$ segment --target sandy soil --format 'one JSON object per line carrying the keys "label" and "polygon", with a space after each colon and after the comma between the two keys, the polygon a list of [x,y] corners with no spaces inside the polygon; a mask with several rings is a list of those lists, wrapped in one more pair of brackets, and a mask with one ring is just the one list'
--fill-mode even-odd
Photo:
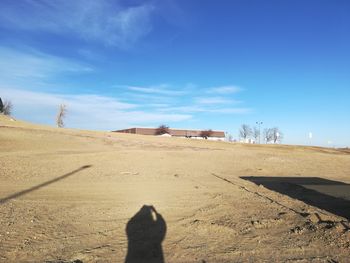
{"label": "sandy soil", "polygon": [[0,262],[208,262],[350,262],[350,156],[349,151],[311,147],[251,145],[111,133],[60,129],[34,125],[0,116]]}

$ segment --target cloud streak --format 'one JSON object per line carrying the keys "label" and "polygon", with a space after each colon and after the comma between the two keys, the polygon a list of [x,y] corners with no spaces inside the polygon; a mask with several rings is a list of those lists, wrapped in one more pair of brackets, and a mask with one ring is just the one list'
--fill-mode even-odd
{"label": "cloud streak", "polygon": [[134,86],[127,86],[127,89],[130,91],[135,91],[141,93],[148,94],[163,95],[176,96],[185,94],[185,92],[183,91],[175,90],[171,89],[170,90],[168,85],[162,84],[162,85],[146,87]]}
{"label": "cloud streak", "polygon": [[[180,88],[167,84],[144,86],[115,86],[109,91],[110,97],[96,93],[87,94],[81,83],[74,93],[65,89],[61,79],[72,85],[77,77],[87,74],[97,74],[98,70],[93,69],[92,67],[81,62],[51,55],[27,48],[15,50],[11,48],[0,46],[0,96],[11,100],[14,104],[14,115],[32,122],[54,125],[55,117],[58,105],[62,103],[67,104],[69,113],[66,126],[74,128],[111,130],[133,126],[156,126],[162,123],[172,124],[198,118],[225,114],[246,114],[252,111],[248,108],[232,106],[237,102],[230,93],[223,96],[222,92],[235,92],[230,88],[222,89],[214,95],[213,88],[202,88],[191,84],[187,84]],[[59,93],[51,93],[47,91],[50,87],[61,92]],[[202,92],[198,98],[198,91]],[[38,92],[39,88],[43,91]]]}
{"label": "cloud streak", "polygon": [[205,107],[198,105],[193,105],[189,106],[184,106],[170,107],[166,107],[159,109],[165,112],[173,111],[191,114],[198,113],[207,113],[228,114],[247,114],[252,112],[252,109],[248,108],[238,107],[236,108],[232,107],[233,108],[227,107],[221,107],[217,108]]}
{"label": "cloud streak", "polygon": [[213,105],[220,104],[230,104],[237,103],[239,102],[231,99],[227,99],[222,97],[199,97],[194,100],[199,104]]}
{"label": "cloud streak", "polygon": [[28,85],[31,85],[35,82],[49,80],[50,78],[65,74],[85,74],[93,72],[95,70],[88,65],[68,59],[58,57],[50,55],[33,50],[28,49],[22,51],[0,46],[0,80],[2,85],[16,85],[24,82]]}
{"label": "cloud streak", "polygon": [[77,36],[84,40],[91,40],[113,46],[117,46],[121,48],[128,48],[133,45],[140,39],[150,33],[152,29],[151,17],[155,7],[149,3],[145,3],[137,6],[122,6],[121,1],[101,0],[97,1],[93,0],[77,0],[73,1],[59,0],[53,1],[49,0],[35,1],[28,1],[13,2],[3,6],[0,10],[0,23],[5,27],[28,31],[36,31],[49,32],[64,35],[68,34],[72,37]]}
{"label": "cloud streak", "polygon": [[218,86],[220,87],[215,87],[208,89],[207,93],[224,94],[232,94],[237,93],[243,90],[239,87],[235,86]]}

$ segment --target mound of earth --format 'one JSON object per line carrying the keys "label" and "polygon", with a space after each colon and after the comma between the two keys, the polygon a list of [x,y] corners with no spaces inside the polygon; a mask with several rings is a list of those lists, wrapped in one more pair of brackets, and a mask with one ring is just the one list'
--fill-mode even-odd
{"label": "mound of earth", "polygon": [[0,262],[218,262],[345,262],[349,261],[350,241],[350,157],[348,150],[310,147],[263,145],[249,145],[210,141],[136,135],[54,128],[47,126],[35,125],[0,115]]}

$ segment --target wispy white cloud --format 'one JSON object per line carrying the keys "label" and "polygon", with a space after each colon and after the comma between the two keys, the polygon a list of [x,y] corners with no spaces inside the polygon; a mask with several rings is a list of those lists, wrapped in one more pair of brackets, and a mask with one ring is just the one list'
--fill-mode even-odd
{"label": "wispy white cloud", "polygon": [[223,107],[217,108],[205,107],[198,105],[192,105],[188,106],[167,107],[166,107],[159,109],[165,112],[179,112],[191,114],[198,113],[210,113],[229,114],[246,114],[252,112],[252,109],[248,108],[239,107],[235,108]]}
{"label": "wispy white cloud", "polygon": [[195,102],[199,104],[228,104],[237,103],[239,102],[231,99],[227,99],[222,97],[199,97],[195,99]]}
{"label": "wispy white cloud", "polygon": [[[154,126],[163,123],[167,124],[189,120],[196,117],[195,113],[230,114],[241,114],[248,113],[249,109],[232,107],[232,104],[237,102],[231,97],[212,96],[205,92],[205,87],[203,93],[209,96],[197,97],[200,87],[191,84],[187,84],[180,88],[165,84],[146,86],[115,86],[115,91],[118,91],[118,98],[99,94],[86,94],[82,85],[75,91],[79,94],[66,93],[61,89],[61,94],[45,92],[50,84],[55,85],[55,91],[61,86],[60,77],[75,76],[80,74],[95,73],[94,69],[88,65],[74,60],[57,57],[26,48],[15,50],[11,48],[0,46],[0,96],[11,100],[15,106],[15,116],[38,123],[54,124],[55,117],[58,105],[63,103],[68,105],[67,127],[110,130],[133,126]],[[42,82],[43,92],[38,91],[38,84]]]}
{"label": "wispy white cloud", "polygon": [[64,35],[77,36],[86,40],[91,40],[109,45],[117,46],[123,48],[127,48],[134,44],[140,39],[148,34],[152,29],[151,16],[155,7],[151,4],[147,3],[135,6],[122,6],[121,1],[103,0],[76,0],[72,1],[60,0],[53,1],[49,0],[34,1],[28,0],[5,5],[0,9],[0,22],[3,26],[22,30],[51,32]]}
{"label": "wispy white cloud", "polygon": [[156,108],[164,108],[169,107],[169,104],[161,103],[149,103],[151,104],[146,104],[146,106]]}
{"label": "wispy white cloud", "polygon": [[[218,88],[202,88],[192,83],[183,86],[184,88],[180,90],[175,90],[171,85],[165,84],[150,86],[118,86],[130,91],[125,94],[129,99],[138,101],[140,104],[155,105],[153,110],[161,112],[169,112],[186,114],[205,113],[228,114],[246,114],[252,112],[252,109],[245,107],[237,107],[233,105],[244,103],[241,101],[237,100],[232,97],[233,93],[237,93],[240,89],[235,86],[226,86]],[[203,96],[198,97],[197,95],[199,90],[203,90]],[[216,94],[226,95],[224,96],[213,96],[212,92],[217,91]],[[182,95],[186,95],[185,99]]]}
{"label": "wispy white cloud", "polygon": [[215,87],[208,89],[208,93],[225,94],[230,94],[237,93],[243,90],[240,87],[236,86],[218,86],[220,87]]}
{"label": "wispy white cloud", "polygon": [[142,93],[134,91],[129,91],[127,92],[122,92],[121,91],[120,96],[124,97],[133,102],[136,103],[148,105],[154,104],[154,105],[158,104],[163,104],[170,105],[176,101],[178,97],[176,96],[161,95],[157,95],[146,93]]}
{"label": "wispy white cloud", "polygon": [[123,128],[131,126],[142,125],[156,125],[160,123],[170,123],[187,120],[193,117],[191,114],[168,113],[151,111],[146,111],[140,110],[140,105],[123,102],[112,97],[97,95],[75,94],[55,94],[49,93],[28,91],[11,88],[0,87],[0,92],[1,96],[11,100],[14,105],[14,110],[15,116],[20,116],[26,120],[41,123],[54,125],[56,113],[59,104],[63,103],[67,105],[68,112],[67,116],[66,125],[68,127],[84,129],[93,129],[110,130]]}
{"label": "wispy white cloud", "polygon": [[92,72],[93,68],[88,65],[68,59],[58,57],[39,52],[31,49],[19,50],[13,50],[15,49],[0,46],[0,84],[5,85],[16,85],[24,82],[29,85],[36,81],[42,81],[63,74],[84,74]]}
{"label": "wispy white cloud", "polygon": [[167,95],[171,96],[182,95],[186,92],[184,91],[171,89],[169,86],[170,85],[162,84],[161,85],[155,86],[146,87],[136,86],[126,86],[126,87],[129,91],[133,91],[141,93],[151,94],[160,95]]}
{"label": "wispy white cloud", "polygon": [[210,109],[209,112],[214,113],[231,114],[247,114],[252,112],[254,111],[250,108],[220,108],[218,109]]}

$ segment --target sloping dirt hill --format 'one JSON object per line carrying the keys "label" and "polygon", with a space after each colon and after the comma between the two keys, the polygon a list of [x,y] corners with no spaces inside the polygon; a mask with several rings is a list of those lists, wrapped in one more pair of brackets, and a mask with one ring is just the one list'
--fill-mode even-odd
{"label": "sloping dirt hill", "polygon": [[347,262],[350,254],[350,155],[348,151],[313,147],[248,145],[217,142],[64,129],[59,129],[27,123],[0,116],[0,262],[140,262],[140,255],[143,262]]}

